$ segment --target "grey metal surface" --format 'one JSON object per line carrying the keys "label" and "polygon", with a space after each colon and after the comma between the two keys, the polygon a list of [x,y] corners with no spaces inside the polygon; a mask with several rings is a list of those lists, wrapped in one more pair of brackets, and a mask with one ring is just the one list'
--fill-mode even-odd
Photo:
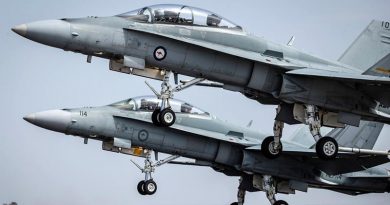
{"label": "grey metal surface", "polygon": [[[290,187],[281,187],[279,192],[284,193],[293,190],[304,190],[305,185],[317,188],[324,188],[338,191],[339,189],[346,190],[350,194],[365,192],[385,192],[389,183],[385,182],[370,185],[380,177],[385,179],[390,178],[386,170],[376,166],[390,161],[387,155],[341,153],[338,158],[333,161],[325,161],[316,157],[315,151],[303,143],[291,141],[287,139],[282,140],[285,149],[281,157],[274,159],[269,159],[263,156],[260,146],[264,138],[269,135],[252,130],[247,127],[240,127],[222,120],[185,102],[177,100],[171,101],[176,107],[177,123],[171,127],[163,127],[154,125],[151,121],[151,112],[157,104],[158,100],[148,96],[127,99],[107,106],[78,108],[39,112],[25,117],[27,121],[38,126],[55,131],[90,139],[102,141],[104,150],[145,157],[143,153],[136,153],[135,149],[141,148],[169,154],[182,156],[195,159],[195,163],[179,163],[177,164],[210,166],[216,170],[231,176],[249,175],[269,175],[275,177],[281,184],[288,183]],[[348,127],[344,130],[340,128],[332,130],[329,134],[342,142],[354,142],[354,146],[360,145],[366,148],[370,147],[376,140],[383,125],[372,127],[376,123],[366,123],[358,128],[354,127]],[[309,135],[298,131],[295,135]],[[248,190],[257,190],[249,186]],[[362,140],[367,142],[361,145]],[[306,136],[300,136],[304,140]],[[294,135],[292,139],[297,139]],[[373,177],[371,181],[369,177]]]}
{"label": "grey metal surface", "polygon": [[[248,97],[267,104],[291,103],[316,105],[324,111],[349,113],[362,116],[362,119],[389,123],[389,109],[378,111],[378,105],[386,107],[390,106],[388,78],[362,75],[362,66],[366,70],[389,53],[388,32],[389,34],[388,21],[373,21],[352,46],[348,49],[340,60],[342,63],[325,60],[297,50],[291,46],[274,43],[250,34],[237,25],[215,13],[196,8],[180,5],[155,5],[115,16],[105,17],[95,17],[42,21],[20,25],[13,28],[15,32],[29,39],[51,46],[88,55],[110,59],[110,62],[121,62],[123,66],[111,66],[110,69],[124,73],[159,79],[151,70],[169,70],[179,74],[215,81],[223,84],[222,88],[243,93]],[[157,48],[163,48],[165,55],[159,59],[153,54]],[[292,84],[301,89],[295,90],[287,95],[284,91]],[[360,50],[370,51],[369,55],[361,53]],[[384,65],[380,72],[388,72]],[[323,78],[323,83],[317,83],[319,77]],[[352,63],[363,61],[370,64]],[[346,93],[350,101],[346,100]]]}

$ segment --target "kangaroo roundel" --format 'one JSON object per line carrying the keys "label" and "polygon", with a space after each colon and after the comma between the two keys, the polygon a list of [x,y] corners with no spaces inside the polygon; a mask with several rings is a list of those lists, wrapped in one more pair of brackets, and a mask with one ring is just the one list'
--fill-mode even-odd
{"label": "kangaroo roundel", "polygon": [[157,47],[154,51],[154,57],[157,61],[161,61],[161,60],[165,59],[165,58],[167,54],[167,52],[165,48],[161,46]]}

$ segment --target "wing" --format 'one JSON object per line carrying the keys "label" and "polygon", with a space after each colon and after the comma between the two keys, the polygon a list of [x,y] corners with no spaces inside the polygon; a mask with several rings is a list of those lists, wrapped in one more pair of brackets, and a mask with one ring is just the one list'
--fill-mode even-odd
{"label": "wing", "polygon": [[[339,156],[335,159],[330,161],[326,161],[318,158],[314,149],[311,149],[298,146],[292,145],[283,144],[283,154],[287,157],[292,157],[298,161],[303,162],[310,164],[317,169],[331,175],[335,175],[347,173],[352,172],[360,171],[389,162],[390,162],[389,157],[384,155],[362,154],[358,154],[342,152],[337,155]],[[253,151],[260,155],[261,147],[259,146],[254,146],[246,149]]]}
{"label": "wing", "polygon": [[[370,167],[373,167],[390,161],[387,155],[361,154],[356,154],[344,152],[340,152],[337,159],[330,161],[325,161],[318,158],[312,145],[315,143],[307,127],[303,124],[300,129],[287,139],[291,140],[283,142],[283,153],[291,157],[303,160],[320,170],[332,175],[358,171],[364,170]],[[335,128],[325,135],[335,138],[338,142],[340,146],[359,148],[371,149],[375,143],[383,127],[382,123],[363,121],[362,120],[359,127],[347,126],[344,128]],[[260,151],[262,147],[258,146],[248,147],[247,150],[253,150]]]}
{"label": "wing", "polygon": [[[306,69],[299,69],[286,72],[288,75],[292,75],[308,77],[315,78],[324,78],[330,80],[351,83],[355,84],[357,88],[385,106],[390,106],[390,78],[385,75],[368,75],[355,73],[335,72],[317,69],[304,68]],[[390,73],[389,69],[390,67],[390,54],[382,59],[369,69],[370,72],[379,72]]]}

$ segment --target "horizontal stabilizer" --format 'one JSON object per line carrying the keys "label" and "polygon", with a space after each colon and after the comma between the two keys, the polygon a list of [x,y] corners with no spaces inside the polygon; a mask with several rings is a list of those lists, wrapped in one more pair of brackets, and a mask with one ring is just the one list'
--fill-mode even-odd
{"label": "horizontal stabilizer", "polygon": [[389,78],[390,76],[390,54],[389,54],[386,56],[373,66],[365,72],[363,74],[367,75],[378,76],[383,76]]}

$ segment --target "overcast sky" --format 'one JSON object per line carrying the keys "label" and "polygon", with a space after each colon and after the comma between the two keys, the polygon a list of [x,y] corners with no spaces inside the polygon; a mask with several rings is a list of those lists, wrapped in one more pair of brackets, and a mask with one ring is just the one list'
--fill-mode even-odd
{"label": "overcast sky", "polygon": [[[180,3],[207,9],[215,12],[233,21],[252,33],[280,43],[287,43],[292,34],[296,36],[295,47],[326,59],[336,60],[372,19],[389,20],[390,1],[341,0],[315,1],[262,1],[258,0],[224,1],[155,1],[93,0],[87,1],[71,0],[61,1],[45,0],[23,1],[1,1],[0,8],[0,95],[1,122],[0,127],[0,204],[13,201],[26,205],[115,204],[197,205],[225,205],[235,201],[238,182],[238,178],[225,176],[209,168],[187,167],[169,165],[158,168],[153,177],[158,184],[158,192],[152,196],[140,196],[136,190],[136,185],[143,177],[139,170],[130,163],[130,157],[101,150],[101,144],[93,141],[84,146],[82,139],[45,130],[25,122],[22,117],[29,113],[58,108],[103,105],[133,96],[152,94],[145,85],[142,78],[109,71],[107,60],[94,58],[92,64],[87,64],[85,56],[48,47],[25,39],[12,32],[10,28],[18,24],[47,19],[57,19],[65,17],[110,16],[149,5],[160,3]],[[253,127],[264,132],[272,133],[275,106],[265,106],[248,99],[238,93],[208,88],[191,88],[175,96],[210,112],[222,118],[243,126],[253,119]],[[309,193],[299,193],[295,195],[276,195],[280,199],[284,199],[292,205],[327,204],[339,205],[356,204],[389,204],[390,194],[375,194],[353,197],[328,191],[309,189]],[[269,204],[263,192],[247,193],[246,205]],[[375,147],[381,149],[389,149],[390,145],[388,124]],[[290,134],[295,128],[287,127],[285,135]],[[159,83],[151,82],[158,88]]]}

